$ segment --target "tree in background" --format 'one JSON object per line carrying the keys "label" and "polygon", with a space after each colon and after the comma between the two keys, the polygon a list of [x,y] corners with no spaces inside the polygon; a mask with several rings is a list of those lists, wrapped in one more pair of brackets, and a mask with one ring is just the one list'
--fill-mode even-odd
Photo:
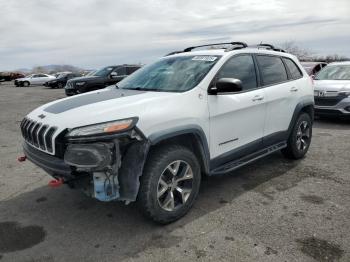
{"label": "tree in background", "polygon": [[292,41],[288,41],[286,42],[285,42],[280,45],[282,49],[283,49],[287,52],[297,56],[300,61],[308,61],[327,62],[327,63],[339,61],[350,61],[350,59],[345,56],[340,55],[336,54],[323,56],[314,54],[315,53],[307,49],[300,47],[296,42]]}
{"label": "tree in background", "polygon": [[297,45],[296,42],[292,41],[286,41],[280,45],[282,49],[283,49],[287,52],[292,54],[298,57],[299,60],[304,61],[312,61],[313,55],[312,57],[312,52],[308,50]]}

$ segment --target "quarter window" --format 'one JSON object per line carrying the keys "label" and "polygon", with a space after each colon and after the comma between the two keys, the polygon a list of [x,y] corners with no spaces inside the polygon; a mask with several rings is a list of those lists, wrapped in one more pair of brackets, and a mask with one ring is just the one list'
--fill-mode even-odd
{"label": "quarter window", "polygon": [[288,69],[292,79],[298,79],[302,77],[302,74],[300,70],[296,64],[291,59],[287,58],[283,58],[284,61]]}
{"label": "quarter window", "polygon": [[284,65],[280,57],[274,56],[268,56],[258,55],[257,58],[259,66],[262,76],[263,84],[266,85],[270,85],[275,84],[286,81],[288,80],[287,73],[285,69]]}
{"label": "quarter window", "polygon": [[239,55],[241,56],[236,56],[227,61],[221,69],[218,75],[218,79],[223,78],[233,78],[241,80],[243,90],[253,89],[257,87],[257,81],[254,62],[252,56],[248,55]]}

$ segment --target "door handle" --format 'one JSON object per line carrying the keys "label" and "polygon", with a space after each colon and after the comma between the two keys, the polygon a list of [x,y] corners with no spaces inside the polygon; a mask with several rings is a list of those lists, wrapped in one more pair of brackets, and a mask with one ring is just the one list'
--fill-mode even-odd
{"label": "door handle", "polygon": [[260,101],[264,99],[264,97],[260,95],[257,95],[253,97],[252,100],[253,102],[258,101]]}
{"label": "door handle", "polygon": [[298,88],[296,87],[292,87],[290,90],[290,92],[297,92],[298,90]]}

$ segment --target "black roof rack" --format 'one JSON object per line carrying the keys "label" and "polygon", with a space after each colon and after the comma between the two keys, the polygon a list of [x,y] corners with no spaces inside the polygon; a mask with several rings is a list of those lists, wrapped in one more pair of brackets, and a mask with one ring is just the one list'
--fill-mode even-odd
{"label": "black roof rack", "polygon": [[[226,52],[239,49],[247,48],[249,46],[244,42],[226,42],[224,43],[219,43],[202,45],[189,47],[184,49],[183,51],[175,51],[168,54],[166,56],[172,55],[185,52],[189,52],[196,48],[205,47],[215,46],[220,45],[231,45],[231,47],[225,48],[225,50]],[[271,50],[279,52],[283,52],[285,53],[286,51],[280,48],[277,48],[270,44],[262,43],[255,46],[251,46],[249,47],[264,48],[268,50]]]}
{"label": "black roof rack", "polygon": [[286,51],[280,48],[277,48],[270,44],[262,43],[260,44],[257,45],[258,50],[260,47],[265,48],[269,50],[277,51],[279,52],[283,52],[285,53]]}
{"label": "black roof rack", "polygon": [[240,45],[241,47],[239,48],[245,48],[249,46],[246,43],[242,42],[226,42],[224,43],[220,43],[210,44],[195,46],[189,47],[183,50],[185,51],[182,52],[189,52],[196,48],[205,47],[213,46],[218,45],[230,45],[235,46]]}
{"label": "black roof rack", "polygon": [[183,51],[175,51],[171,52],[165,55],[166,56],[175,55],[173,54],[183,53]]}

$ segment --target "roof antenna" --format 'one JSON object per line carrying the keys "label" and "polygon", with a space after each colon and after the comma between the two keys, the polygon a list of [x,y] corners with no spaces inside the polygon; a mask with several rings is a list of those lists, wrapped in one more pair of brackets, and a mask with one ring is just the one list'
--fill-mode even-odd
{"label": "roof antenna", "polygon": [[261,46],[263,43],[263,42],[262,40],[258,46],[258,50],[259,50]]}

